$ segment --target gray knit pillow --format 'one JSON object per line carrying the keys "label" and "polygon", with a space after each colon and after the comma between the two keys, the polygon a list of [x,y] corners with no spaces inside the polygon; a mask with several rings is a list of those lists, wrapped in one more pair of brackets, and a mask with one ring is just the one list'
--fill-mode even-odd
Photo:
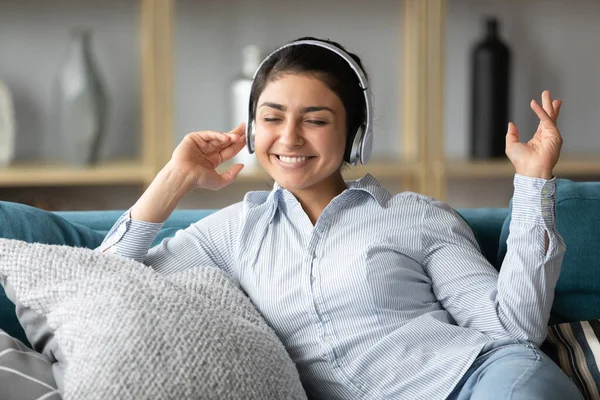
{"label": "gray knit pillow", "polygon": [[55,359],[57,365],[55,377],[65,399],[226,399],[306,399],[295,367],[280,341],[241,290],[219,270],[199,266],[177,274],[162,276],[142,264],[115,255],[98,253],[87,249],[28,243],[0,238],[0,277],[5,279],[7,290],[22,307],[36,313],[47,322],[46,334],[39,335],[39,324],[24,325],[28,338],[37,349]]}

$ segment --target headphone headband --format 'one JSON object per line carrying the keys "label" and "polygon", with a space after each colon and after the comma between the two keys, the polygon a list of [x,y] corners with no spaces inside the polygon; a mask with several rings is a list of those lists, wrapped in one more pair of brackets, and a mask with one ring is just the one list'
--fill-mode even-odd
{"label": "headphone headband", "polygon": [[[260,63],[253,76],[253,82],[261,70],[264,64],[276,54],[282,50],[289,47],[303,45],[311,45],[320,47],[332,51],[346,61],[355,73],[359,81],[365,101],[365,120],[359,129],[353,140],[352,147],[348,162],[355,166],[359,159],[363,165],[367,163],[371,155],[373,136],[372,129],[373,123],[372,102],[369,90],[368,81],[362,69],[351,56],[341,49],[336,46],[329,43],[316,40],[300,40],[285,44],[272,52]],[[252,105],[250,101],[249,107],[248,120],[246,125],[247,147],[250,153],[254,153],[254,143],[253,130],[251,126],[253,121],[252,112]]]}

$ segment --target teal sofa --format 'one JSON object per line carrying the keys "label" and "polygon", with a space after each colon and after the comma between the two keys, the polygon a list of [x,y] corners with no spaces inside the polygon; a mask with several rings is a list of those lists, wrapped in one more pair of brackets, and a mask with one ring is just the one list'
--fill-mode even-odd
{"label": "teal sofa", "polygon": [[[600,182],[579,183],[560,179],[557,184],[557,228],[565,240],[567,248],[561,274],[555,294],[555,300],[552,312],[551,323],[567,322],[600,319]],[[48,212],[24,205],[0,201],[0,237],[35,242],[93,248],[99,246],[108,231],[123,211]],[[509,204],[507,208],[458,209],[459,213],[472,228],[480,245],[483,254],[498,270],[506,251],[506,238],[509,232],[510,210]],[[154,244],[210,214],[215,210],[177,210],[172,214],[155,240]],[[0,287],[0,328],[27,343],[28,342],[14,314],[14,306],[6,297]]]}

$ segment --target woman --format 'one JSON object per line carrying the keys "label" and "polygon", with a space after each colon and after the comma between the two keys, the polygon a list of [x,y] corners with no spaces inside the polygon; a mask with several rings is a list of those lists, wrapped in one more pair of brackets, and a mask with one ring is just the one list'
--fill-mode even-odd
{"label": "woman", "polygon": [[579,396],[576,387],[536,346],[542,343],[565,248],[554,224],[555,184],[551,173],[558,159],[562,140],[556,124],[561,101],[552,101],[549,92],[542,93],[542,107],[532,100],[531,106],[541,120],[537,133],[527,144],[519,143],[516,126],[509,124],[505,151],[516,169],[513,211],[507,254],[500,275],[483,257],[471,230],[450,206],[410,191],[392,196],[369,175],[355,182],[344,182],[340,170],[345,162],[366,161],[369,154],[370,107],[361,60],[330,41],[296,42],[271,54],[258,69],[253,83],[250,104],[250,144],[263,168],[276,182],[271,192],[248,192],[243,201],[216,212],[149,250],[150,244],[183,195],[195,188],[217,190],[233,182],[243,166],[235,165],[221,175],[214,168],[235,155],[246,145],[244,123],[228,133],[205,131],[189,133],[174,151],[171,159],[134,206],[116,223],[100,248],[138,260],[165,274],[203,264],[221,269],[242,287],[281,339],[296,364],[307,393],[313,398],[336,399],[534,399],[573,399]]}

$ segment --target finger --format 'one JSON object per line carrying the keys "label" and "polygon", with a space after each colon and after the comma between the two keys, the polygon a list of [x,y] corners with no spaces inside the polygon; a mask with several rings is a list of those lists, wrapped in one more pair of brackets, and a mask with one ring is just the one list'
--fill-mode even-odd
{"label": "finger", "polygon": [[226,146],[230,144],[231,138],[225,134],[221,132],[213,131],[202,131],[198,132],[193,132],[190,134],[192,138],[201,150],[208,152],[212,152],[217,151]]}
{"label": "finger", "polygon": [[507,147],[514,143],[518,143],[519,141],[519,134],[516,125],[511,122],[508,124],[508,128],[506,136],[506,147]]}
{"label": "finger", "polygon": [[189,134],[199,143],[209,143],[215,145],[222,143],[226,143],[230,141],[231,138],[227,135],[221,132],[215,131],[201,131],[197,132],[193,132]]}
{"label": "finger", "polygon": [[227,133],[229,136],[233,136],[238,137],[245,136],[245,128],[246,124],[245,122],[241,122],[239,125]]}
{"label": "finger", "polygon": [[538,103],[534,100],[532,100],[530,104],[531,107],[536,114],[542,122],[546,122],[550,123],[554,126],[554,121]]}
{"label": "finger", "polygon": [[226,133],[227,136],[234,142],[238,140],[242,137],[245,137],[245,133],[246,133],[245,129],[246,123],[242,121],[237,127]]}
{"label": "finger", "polygon": [[558,118],[559,114],[562,104],[562,101],[558,99],[553,101],[553,107],[555,111],[555,122]]}
{"label": "finger", "polygon": [[222,160],[222,161],[226,161],[232,158],[242,150],[246,145],[246,141],[245,136],[242,136],[241,138],[230,145],[221,150],[220,153]]}
{"label": "finger", "polygon": [[548,115],[554,120],[555,118],[555,113],[554,109],[552,105],[552,101],[550,91],[546,90],[545,89],[542,93],[542,102],[543,108]]}
{"label": "finger", "polygon": [[192,132],[189,134],[207,141],[215,139],[221,139],[229,137],[224,133],[218,131],[206,130],[202,131]]}
{"label": "finger", "polygon": [[236,178],[245,165],[242,164],[236,164],[229,168],[229,170],[221,174],[219,179],[222,186],[220,187],[224,187],[232,183]]}

